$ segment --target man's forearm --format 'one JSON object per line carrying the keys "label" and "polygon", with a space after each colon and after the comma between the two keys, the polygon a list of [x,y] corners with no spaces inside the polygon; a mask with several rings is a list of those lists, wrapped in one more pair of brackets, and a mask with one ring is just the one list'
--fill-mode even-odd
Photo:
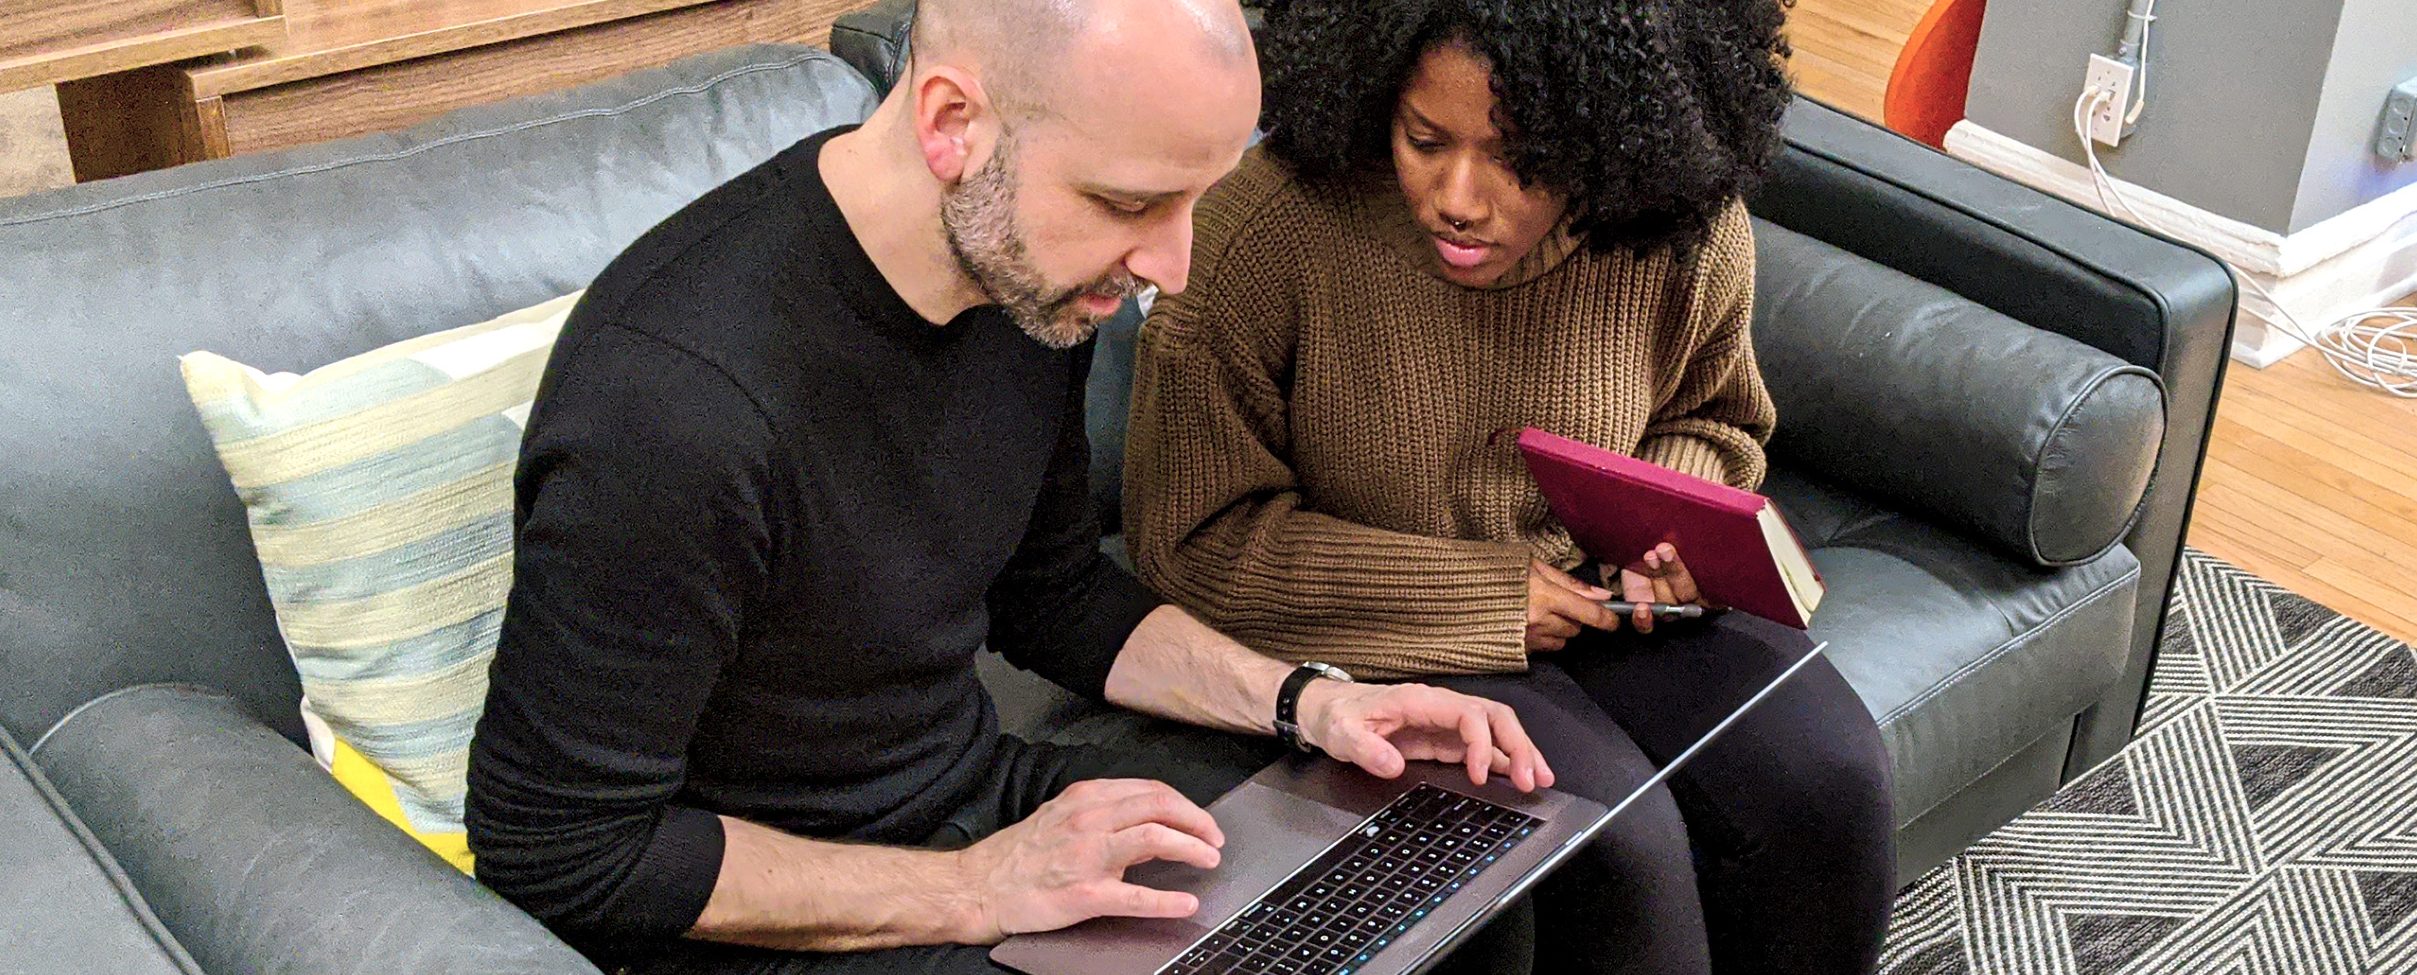
{"label": "man's forearm", "polygon": [[[1295,666],[1250,650],[1219,633],[1175,605],[1165,605],[1150,614],[1132,633],[1111,668],[1105,685],[1108,702],[1140,712],[1220,730],[1264,734],[1271,733],[1276,693]],[[1319,692],[1314,681],[1304,698]]]}
{"label": "man's forearm", "polygon": [[980,904],[957,853],[810,840],[724,816],[725,842],[723,860],[712,896],[689,937],[788,950],[833,952],[862,951],[916,945],[978,942],[981,938]]}

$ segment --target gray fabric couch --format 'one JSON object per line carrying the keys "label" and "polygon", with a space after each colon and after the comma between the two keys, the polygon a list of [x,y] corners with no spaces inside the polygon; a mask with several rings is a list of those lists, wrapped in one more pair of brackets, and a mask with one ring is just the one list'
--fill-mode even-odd
{"label": "gray fabric couch", "polygon": [[[320,772],[301,745],[297,681],[278,636],[238,504],[183,393],[173,357],[203,347],[267,369],[300,371],[415,334],[480,320],[582,287],[624,244],[675,208],[806,134],[863,116],[878,89],[837,58],[813,49],[756,46],[561,93],[458,113],[406,132],[186,167],[0,202],[0,734],[0,972],[592,972],[533,921],[379,821]],[[2230,320],[2231,284],[2213,260],[1987,177],[1808,102],[1792,116],[1790,155],[1756,209],[1765,218],[1758,337],[1785,418],[1772,490],[1812,544],[1833,588],[1817,626],[1888,731],[1905,818],[1905,871],[1916,872],[2045,794],[2070,768],[2128,736],[2198,461]],[[1027,734],[1123,735],[1131,718],[1099,713],[986,661],[1004,712]],[[1113,499],[1131,319],[1102,341],[1092,411],[1100,495]],[[893,28],[878,20],[841,31],[847,45]]]}

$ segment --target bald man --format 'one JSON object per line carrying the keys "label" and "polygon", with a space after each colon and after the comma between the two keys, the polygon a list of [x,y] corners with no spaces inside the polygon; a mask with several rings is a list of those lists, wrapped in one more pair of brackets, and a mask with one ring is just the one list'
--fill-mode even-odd
{"label": "bald man", "polygon": [[[567,322],[538,393],[516,477],[516,574],[471,755],[466,821],[479,878],[608,967],[636,971],[993,972],[980,945],[1106,915],[1188,917],[1196,899],[1123,882],[1126,867],[1156,858],[1215,868],[1224,834],[1201,805],[1251,771],[1106,748],[1052,747],[1005,738],[972,663],[981,645],[1092,699],[1227,732],[1268,735],[1291,666],[1246,650],[1148,593],[1096,550],[1082,406],[1093,328],[1139,289],[1185,287],[1194,202],[1239,160],[1257,113],[1259,78],[1234,0],[930,0],[919,17],[909,74],[862,126],[814,135],[668,218],[604,270]],[[1305,743],[1385,777],[1418,760],[1452,761],[1531,789],[1553,776],[1507,707],[1435,688],[1314,680],[1296,693]]]}

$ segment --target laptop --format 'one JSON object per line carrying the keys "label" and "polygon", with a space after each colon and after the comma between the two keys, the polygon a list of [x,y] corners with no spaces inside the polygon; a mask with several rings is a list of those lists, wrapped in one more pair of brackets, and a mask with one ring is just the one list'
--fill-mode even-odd
{"label": "laptop", "polygon": [[1350,765],[1317,756],[1295,756],[1274,763],[1207,807],[1228,838],[1213,872],[1161,860],[1138,865],[1125,874],[1130,883],[1197,895],[1200,910],[1185,919],[1099,918],[1056,931],[1010,937],[991,950],[992,961],[1034,975],[1401,975],[1423,972],[1596,835],[1611,820],[1674,772],[1827,649],[1823,641],[1613,806],[1548,789],[1521,794],[1501,776],[1475,788],[1460,765],[1415,761],[1395,780],[1378,779]]}

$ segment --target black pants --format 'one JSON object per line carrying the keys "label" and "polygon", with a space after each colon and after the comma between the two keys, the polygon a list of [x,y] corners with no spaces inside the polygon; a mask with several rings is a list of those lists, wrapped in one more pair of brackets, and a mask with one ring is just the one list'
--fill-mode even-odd
{"label": "black pants", "polygon": [[[1613,821],[1584,854],[1538,885],[1535,895],[1537,972],[1860,975],[1873,969],[1894,894],[1894,837],[1889,760],[1869,711],[1827,659],[1816,661],[1672,777]],[[1452,677],[1429,682],[1512,704],[1554,770],[1558,789],[1609,803],[1622,797],[1812,647],[1803,634],[1739,613],[1709,621],[1664,626],[1651,635],[1593,634],[1556,653],[1538,656],[1529,674]]]}
{"label": "black pants", "polygon": [[[1021,820],[1076,781],[1105,778],[1143,778],[1164,781],[1203,806],[1253,774],[1275,755],[1260,741],[1198,732],[1168,739],[1185,743],[1184,750],[1049,745],[1005,739],[994,771],[978,793],[946,822],[925,845],[940,848],[958,848]],[[614,972],[635,975],[921,975],[998,975],[1011,971],[989,962],[985,947],[947,945],[852,953],[787,952],[690,941],[674,943],[611,967]],[[1437,969],[1447,975],[1527,975],[1532,970],[1533,914],[1523,905],[1506,910]]]}

